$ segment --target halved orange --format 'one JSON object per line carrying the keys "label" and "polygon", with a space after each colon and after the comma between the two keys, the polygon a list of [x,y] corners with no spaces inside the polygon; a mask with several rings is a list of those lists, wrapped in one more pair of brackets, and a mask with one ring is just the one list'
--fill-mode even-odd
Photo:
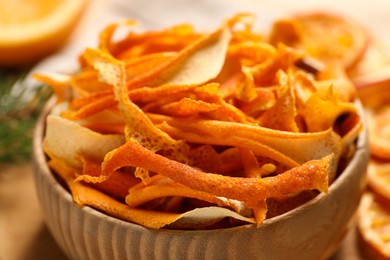
{"label": "halved orange", "polygon": [[15,66],[26,65],[35,62],[44,56],[58,49],[66,40],[72,31],[80,17],[85,7],[88,0],[60,0],[56,1],[44,0],[15,0],[11,1],[0,1],[0,66]]}

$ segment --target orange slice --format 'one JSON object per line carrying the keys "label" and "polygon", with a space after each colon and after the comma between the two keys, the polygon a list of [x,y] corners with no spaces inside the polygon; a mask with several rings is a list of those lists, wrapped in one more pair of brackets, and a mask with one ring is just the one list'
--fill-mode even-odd
{"label": "orange slice", "polygon": [[342,18],[343,17],[324,13],[312,13],[314,14],[300,15],[297,17],[305,31],[304,42],[305,49],[314,56],[326,61],[339,61],[347,68],[349,68],[356,64],[362,57],[368,45],[369,38],[365,29],[357,23],[350,19]]}
{"label": "orange slice", "polygon": [[57,1],[43,0],[30,1],[28,0],[18,0],[14,1],[0,1],[0,66],[13,66],[29,64],[56,50],[63,44],[70,34],[75,26],[88,0],[61,0]]}
{"label": "orange slice", "polygon": [[390,200],[390,163],[380,163],[372,161],[371,160],[368,167],[367,176],[368,184],[371,189],[382,196]]}
{"label": "orange slice", "polygon": [[367,120],[368,122],[368,126],[370,130],[369,135],[369,143],[372,156],[381,159],[386,160],[390,160],[390,125],[389,121],[390,117],[390,106],[382,106],[376,109],[366,109]]}
{"label": "orange slice", "polygon": [[369,259],[390,259],[390,212],[389,207],[384,206],[389,202],[383,202],[381,198],[377,197],[373,194],[368,192],[363,195],[359,209],[358,228],[359,232],[364,243],[364,252]]}
{"label": "orange slice", "polygon": [[343,67],[348,68],[352,67],[363,55],[368,44],[369,38],[364,28],[350,19],[346,19],[339,16],[326,13],[306,13],[304,14],[298,14],[292,18],[279,21],[274,24],[274,29],[271,35],[271,42],[275,43],[282,42],[290,46],[297,47],[304,50],[310,55],[317,58],[322,61],[328,63],[340,63]]}

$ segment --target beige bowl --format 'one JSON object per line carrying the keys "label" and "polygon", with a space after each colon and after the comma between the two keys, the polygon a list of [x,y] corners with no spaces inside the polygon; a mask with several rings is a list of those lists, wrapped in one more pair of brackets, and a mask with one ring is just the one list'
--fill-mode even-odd
{"label": "beige bowl", "polygon": [[74,203],[70,194],[57,180],[49,169],[41,145],[45,127],[45,117],[50,107],[50,103],[38,122],[34,136],[34,158],[36,187],[48,227],[58,244],[70,259],[216,259],[291,259],[291,257],[299,259],[324,259],[332,254],[350,226],[365,185],[364,177],[368,159],[366,130],[359,136],[356,153],[351,161],[344,171],[331,186],[328,195],[321,194],[305,204],[284,214],[265,221],[259,229],[252,225],[216,230],[192,231],[154,230],[113,218],[90,207],[80,207]]}

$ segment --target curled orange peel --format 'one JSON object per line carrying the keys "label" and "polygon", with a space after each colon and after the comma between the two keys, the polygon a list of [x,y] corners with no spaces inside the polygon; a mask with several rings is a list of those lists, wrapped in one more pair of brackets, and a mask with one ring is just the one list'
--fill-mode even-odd
{"label": "curled orange peel", "polygon": [[[180,85],[189,84],[202,84],[216,77],[219,73],[224,65],[225,57],[231,36],[229,28],[223,27],[216,31],[199,40],[199,41],[180,52],[175,59],[172,59],[162,73],[158,74],[158,79],[156,79],[149,84],[155,85],[172,84]],[[202,64],[207,64],[207,66],[202,68]],[[196,71],[193,70],[194,66],[198,68]]]}
{"label": "curled orange peel", "polygon": [[182,214],[135,208],[131,207],[92,187],[79,182],[74,182],[75,174],[75,170],[67,165],[61,160],[56,159],[54,158],[48,162],[49,167],[56,172],[67,184],[72,194],[74,201],[81,206],[90,206],[117,218],[142,225],[146,227],[158,229],[167,226],[175,227],[175,223],[187,219],[198,219],[194,222],[193,220],[185,226],[180,224],[179,228],[188,228],[196,226],[205,227],[217,221],[226,217],[230,217],[248,223],[254,223],[255,221],[251,218],[247,218],[223,208],[208,207],[203,209],[196,209]]}
{"label": "curled orange peel", "polygon": [[54,93],[58,99],[59,102],[69,99],[71,95],[71,90],[69,82],[71,78],[69,75],[62,74],[58,73],[34,73],[33,77],[37,80],[38,80],[47,84],[51,86]]}
{"label": "curled orange peel", "polygon": [[[69,165],[77,168],[81,168],[81,162],[78,158],[78,155],[84,155],[96,160],[97,162],[102,161],[107,152],[124,143],[124,137],[121,135],[111,135],[113,134],[104,135],[90,130],[74,122],[65,119],[58,116],[50,115],[47,119],[46,126],[47,124],[47,129],[43,143],[43,148],[45,152],[56,155],[60,159],[65,161]],[[64,132],[70,137],[81,138],[78,140],[84,140],[81,142],[71,142],[63,141],[60,146],[58,140],[63,139]]]}
{"label": "curled orange peel", "polygon": [[[117,103],[114,98],[114,95],[112,91],[101,91],[103,92],[93,93],[87,96],[80,97],[73,100],[70,105],[72,110],[68,113],[67,117],[70,119],[75,120],[88,117],[116,105]],[[180,93],[186,92],[190,90],[198,87],[198,85],[174,85],[168,84],[152,88],[150,87],[142,87],[130,90],[128,92],[130,99],[134,102],[150,102],[150,100],[155,100],[162,96],[172,95],[176,95]]]}
{"label": "curled orange peel", "polygon": [[111,44],[110,52],[116,57],[122,60],[130,59],[159,52],[162,50],[175,52],[180,51],[199,40],[204,34],[196,33],[191,24],[179,24],[160,31],[146,31],[138,33],[130,31],[126,37],[118,42]]}
{"label": "curled orange peel", "polygon": [[[131,174],[132,173],[121,171],[115,171],[106,181],[99,183],[93,183],[89,182],[92,186],[97,188],[98,190],[102,191],[115,198],[119,199],[124,200],[128,193],[129,189],[139,183],[141,181]],[[101,164],[90,159],[86,157],[80,156],[80,160],[82,161],[82,171],[83,181],[87,175],[92,176],[100,176],[101,172]],[[82,180],[75,180],[76,182]]]}
{"label": "curled orange peel", "polygon": [[72,194],[74,201],[81,206],[91,206],[118,218],[153,228],[160,228],[180,218],[180,214],[174,213],[169,213],[132,208],[101,192],[93,188],[79,182],[74,182],[74,169],[69,167],[60,160],[53,160],[49,162],[49,167],[56,171],[67,184]]}
{"label": "curled orange peel", "polygon": [[151,178],[149,183],[145,184],[141,183],[131,188],[126,198],[126,203],[132,207],[136,207],[155,199],[170,197],[176,197],[193,198],[198,199],[212,203],[217,205],[221,207],[228,207],[233,209],[238,213],[243,207],[239,201],[230,200],[225,198],[218,197],[213,194],[191,189],[186,186],[179,183],[173,181],[166,177],[160,175],[156,175]]}
{"label": "curled orange peel", "polygon": [[304,114],[306,125],[309,131],[313,132],[322,131],[334,126],[338,118],[343,115],[356,114],[357,112],[356,106],[350,102],[345,102],[341,101],[337,94],[333,91],[331,85],[326,92],[322,94],[319,92],[314,93],[308,100],[305,107]]}
{"label": "curled orange peel", "polygon": [[[127,60],[123,60],[125,64],[126,70],[126,75],[127,83],[131,86],[133,82],[144,78],[148,75],[148,71],[152,70],[158,65],[166,62],[177,54],[173,52],[163,52],[161,53],[155,53],[144,56],[139,57],[135,57],[131,59]],[[92,96],[96,93],[99,95],[106,94],[113,94],[112,86],[98,80],[98,72],[95,70],[91,70],[87,69],[72,77],[71,81],[72,85],[78,93],[85,95]],[[86,58],[84,53],[84,58]]]}
{"label": "curled orange peel", "polygon": [[154,120],[165,121],[166,123],[159,126],[171,135],[177,138],[186,140],[197,143],[204,143],[235,146],[248,148],[252,150],[256,145],[263,145],[278,151],[283,155],[287,155],[290,160],[274,158],[270,154],[267,156],[290,167],[294,167],[309,160],[315,159],[319,159],[331,153],[335,153],[336,159],[341,150],[340,137],[330,129],[324,131],[313,133],[294,133],[290,132],[273,130],[268,128],[231,122],[223,122],[215,120],[190,119],[180,119],[164,116],[149,115]]}
{"label": "curled orange peel", "polygon": [[92,50],[86,52],[86,56],[99,72],[102,77],[105,81],[113,86],[116,99],[118,100],[119,106],[126,125],[125,134],[127,140],[132,139],[136,140],[149,149],[155,152],[159,151],[168,152],[175,158],[183,161],[187,161],[187,157],[186,150],[188,149],[185,143],[181,141],[176,141],[164,132],[157,128],[138,106],[131,101],[128,94],[128,90],[126,85],[125,70],[123,63],[116,60],[107,54],[97,51]]}
{"label": "curled orange peel", "polygon": [[297,112],[296,104],[295,89],[291,83],[291,78],[285,73],[280,70],[277,74],[279,85],[280,86],[277,92],[278,97],[274,105],[264,112],[259,119],[261,126],[277,130],[293,132],[298,132],[300,131],[296,122]]}
{"label": "curled orange peel", "polygon": [[99,35],[99,41],[98,45],[99,49],[101,49],[107,52],[111,51],[111,47],[113,40],[114,33],[119,29],[117,28],[121,26],[132,27],[134,26],[138,23],[134,20],[124,20],[122,21],[116,22],[109,25],[105,27]]}
{"label": "curled orange peel", "polygon": [[241,178],[224,176],[216,174],[206,173],[182,163],[167,159],[167,158],[149,151],[135,141],[129,141],[120,147],[107,154],[102,166],[102,175],[109,176],[112,172],[125,166],[141,167],[160,174],[185,185],[190,188],[197,190],[215,194],[215,195],[246,202],[250,205],[254,205],[259,200],[298,192],[304,190],[317,189],[323,192],[327,192],[328,188],[328,169],[333,155],[324,156],[322,159],[310,161],[276,176],[261,179],[257,178]]}

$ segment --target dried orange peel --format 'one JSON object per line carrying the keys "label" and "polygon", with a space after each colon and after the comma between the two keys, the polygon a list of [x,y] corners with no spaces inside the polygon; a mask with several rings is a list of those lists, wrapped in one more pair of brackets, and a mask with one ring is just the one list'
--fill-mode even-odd
{"label": "dried orange peel", "polygon": [[[109,25],[101,34],[98,49],[87,48],[81,55],[81,70],[75,75],[40,73],[36,77],[54,88],[59,102],[47,120],[47,130],[43,146],[50,159],[49,166],[64,179],[78,204],[92,206],[115,217],[153,228],[211,228],[225,218],[225,225],[232,226],[255,222],[259,227],[267,215],[267,199],[284,200],[312,190],[327,193],[329,184],[337,177],[339,161],[348,159],[346,152],[354,143],[361,129],[360,116],[354,104],[334,90],[332,83],[340,79],[331,74],[324,78],[296,65],[305,56],[304,52],[281,44],[272,45],[265,36],[252,31],[253,14],[239,14],[222,23],[220,27],[210,33],[198,33],[189,25],[180,25],[159,31],[135,33],[135,21]],[[121,40],[115,41],[112,36],[120,26],[130,26],[130,32]]]}

